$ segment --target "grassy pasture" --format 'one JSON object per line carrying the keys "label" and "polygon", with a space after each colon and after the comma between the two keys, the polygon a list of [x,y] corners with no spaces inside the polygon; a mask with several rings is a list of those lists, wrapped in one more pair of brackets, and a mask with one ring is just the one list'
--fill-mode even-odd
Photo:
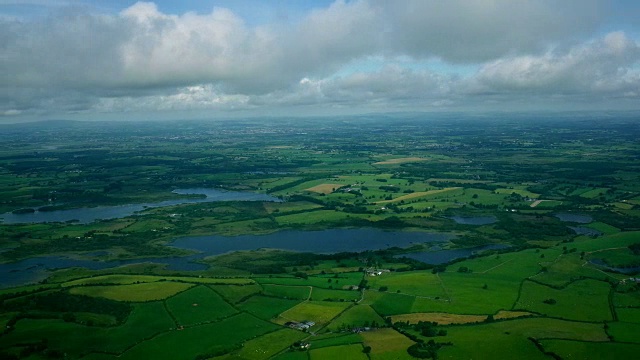
{"label": "grassy pasture", "polygon": [[0,338],[0,347],[21,343],[29,343],[41,339],[48,339],[51,348],[68,353],[72,357],[77,357],[81,354],[93,351],[100,351],[119,354],[129,347],[134,345],[159,333],[167,331],[176,325],[164,309],[162,302],[151,302],[147,303],[134,305],[134,309],[123,325],[115,327],[89,327],[72,323],[67,323],[60,320],[44,319],[25,319],[18,322],[14,331]]}
{"label": "grassy pasture", "polygon": [[487,320],[487,316],[481,315],[464,315],[445,313],[412,313],[410,314],[404,314],[392,316],[392,322],[408,322],[412,324],[418,323],[419,321],[436,322],[441,325],[461,324],[476,323]]}
{"label": "grassy pasture", "polygon": [[497,273],[474,274],[457,273],[445,273],[439,274],[442,280],[448,296],[449,302],[433,302],[433,305],[423,302],[417,302],[411,312],[439,311],[466,314],[493,314],[500,310],[506,309],[510,309],[517,298],[521,279],[513,278]]}
{"label": "grassy pasture", "polygon": [[640,266],[640,256],[636,255],[628,248],[622,247],[623,248],[610,249],[594,252],[590,254],[590,257],[597,258],[602,260],[609,265],[615,267],[636,266]]}
{"label": "grassy pasture", "polygon": [[[608,296],[610,288],[610,284],[600,281],[587,279],[574,282],[562,290],[558,290],[529,281],[524,282],[520,297],[513,309],[522,309],[544,314],[550,316],[572,320],[593,321],[600,321],[611,320],[612,316],[609,309]],[[551,298],[557,302],[554,304],[547,304],[543,302]]]}
{"label": "grassy pasture", "polygon": [[141,343],[124,353],[120,358],[125,359],[139,359],[148,358],[159,359],[194,358],[199,355],[230,349],[252,338],[277,329],[277,326],[258,319],[248,314],[242,313],[223,320],[219,322],[166,332],[147,341]]}
{"label": "grassy pasture", "polygon": [[522,317],[532,316],[536,316],[537,315],[529,312],[519,311],[508,311],[502,310],[497,313],[494,317],[495,320],[499,320],[512,319]]}
{"label": "grassy pasture", "polygon": [[335,222],[344,220],[348,218],[348,214],[339,211],[331,210],[320,210],[301,214],[284,215],[276,217],[276,221],[279,225],[283,226],[306,225]]}
{"label": "grassy pasture", "polygon": [[356,327],[370,326],[372,322],[376,322],[380,325],[384,324],[384,319],[377,314],[369,305],[355,305],[345,311],[330,323],[327,327],[329,330],[334,331],[343,326],[351,328]]}
{"label": "grassy pasture", "polygon": [[264,294],[269,296],[273,296],[288,299],[293,299],[304,300],[308,299],[311,295],[312,287],[308,286],[299,286],[277,285],[265,284],[262,285]]}
{"label": "grassy pasture", "polygon": [[226,300],[231,303],[235,303],[239,302],[248,297],[261,291],[263,289],[257,284],[252,284],[248,285],[209,285],[212,289],[220,294]]}
{"label": "grassy pasture", "polygon": [[640,344],[610,343],[599,343],[564,340],[553,340],[542,340],[541,342],[545,350],[556,354],[565,359],[573,358],[574,359],[599,359],[606,360],[629,359],[635,358],[640,351]]}
{"label": "grassy pasture", "polygon": [[317,300],[330,301],[349,301],[358,300],[362,297],[360,291],[348,290],[335,290],[319,288],[313,288],[311,295],[311,299]]}
{"label": "grassy pasture", "polygon": [[[355,273],[342,273],[335,277],[335,275],[327,275],[309,276],[307,279],[290,277],[255,278],[256,281],[262,284],[272,284],[298,286],[313,286],[314,288],[319,287],[327,289],[331,288],[336,289],[340,288],[344,285],[358,285],[363,275],[362,271]],[[335,266],[335,261],[332,265]]]}
{"label": "grassy pasture", "polygon": [[214,291],[207,287],[201,285],[190,289],[170,298],[166,300],[167,307],[180,325],[191,325],[219,319],[237,313],[237,310],[226,302]]}
{"label": "grassy pasture", "polygon": [[288,351],[283,353],[279,354],[272,358],[274,360],[308,360],[308,354],[305,350],[305,352],[299,351]]}
{"label": "grassy pasture", "polygon": [[70,289],[70,294],[91,296],[98,297],[102,297],[113,300],[119,301],[142,302],[158,300],[162,300],[193,287],[194,284],[170,282],[156,282],[152,283],[145,283],[125,285],[100,286],[75,287]]}
{"label": "grassy pasture", "polygon": [[433,196],[440,195],[446,193],[449,195],[460,195],[463,191],[461,187],[450,187],[446,188],[437,190],[431,190],[423,192],[416,192],[409,194],[400,196],[395,198],[391,200],[385,200],[376,202],[375,204],[383,204],[399,202],[405,200],[409,200],[419,198],[432,198]]}
{"label": "grassy pasture", "polygon": [[322,194],[329,194],[333,192],[337,189],[345,185],[343,184],[328,183],[324,183],[308,188],[304,190]]}
{"label": "grassy pasture", "polygon": [[612,337],[614,341],[619,342],[623,342],[640,343],[640,339],[637,334],[640,334],[640,323],[620,322],[612,322],[608,324],[609,328],[607,329],[607,333]]}
{"label": "grassy pasture", "polygon": [[608,188],[594,188],[580,194],[579,195],[579,196],[590,199],[593,199],[603,195],[610,189]]}
{"label": "grassy pasture", "polygon": [[413,305],[416,298],[414,296],[392,293],[383,293],[381,292],[369,290],[365,292],[365,303],[370,303],[376,312],[384,316],[403,314],[412,312]]}
{"label": "grassy pasture", "polygon": [[442,341],[451,341],[455,345],[443,347],[438,354],[440,359],[467,359],[474,358],[479,354],[491,354],[491,359],[512,359],[516,358],[535,359],[546,359],[547,357],[535,347],[528,337],[541,338],[550,338],[573,339],[584,341],[608,341],[607,336],[601,324],[591,324],[579,322],[574,322],[545,318],[529,318],[478,325],[459,326],[448,328],[448,336],[442,337]]}
{"label": "grassy pasture", "polygon": [[531,279],[553,286],[564,286],[581,276],[587,277],[602,278],[602,273],[589,266],[583,266],[585,261],[581,259],[579,254],[574,253],[560,256],[553,262],[546,265],[547,270],[536,275]]}
{"label": "grassy pasture", "polygon": [[265,202],[264,207],[269,214],[273,214],[295,212],[306,211],[316,209],[322,206],[308,202],[300,201],[302,202],[283,202],[279,203],[273,202]]}
{"label": "grassy pasture", "polygon": [[237,305],[240,309],[248,312],[264,320],[271,320],[281,313],[291,308],[300,303],[300,300],[285,299],[256,295]]}
{"label": "grassy pasture", "polygon": [[540,195],[541,194],[534,193],[523,188],[511,189],[510,189],[501,188],[494,191],[498,194],[504,194],[509,195],[513,193],[515,193],[523,197],[528,197],[533,199],[537,199]]}
{"label": "grassy pasture", "polygon": [[418,157],[406,157],[404,158],[394,158],[381,161],[373,163],[373,165],[392,165],[405,163],[414,162],[428,161],[429,159]]}
{"label": "grassy pasture", "polygon": [[640,291],[632,291],[634,292],[620,293],[615,291],[613,298],[613,302],[616,307],[640,307]]}
{"label": "grassy pasture", "polygon": [[316,329],[325,324],[338,315],[348,307],[351,305],[349,303],[335,302],[306,301],[299,304],[280,314],[276,320],[277,323],[283,324],[288,321],[296,321],[300,322],[305,320],[312,321],[316,323],[314,327]]}
{"label": "grassy pasture", "polygon": [[219,284],[242,285],[255,283],[253,280],[244,278],[219,278],[193,277],[160,276],[150,275],[138,275],[116,274],[109,275],[105,275],[85,278],[66,282],[61,285],[64,287],[69,287],[71,286],[107,284],[122,285],[163,281],[176,281],[199,284]]}
{"label": "grassy pasture", "polygon": [[599,237],[594,239],[588,238],[580,242],[576,242],[574,246],[577,248],[578,252],[582,251],[591,252],[609,248],[613,248],[626,247],[640,241],[640,231],[630,231],[628,232],[623,232]]}
{"label": "grassy pasture", "polygon": [[360,334],[366,346],[371,346],[371,351],[370,356],[372,360],[413,359],[407,352],[406,349],[415,343],[393,329],[387,328],[383,328],[366,332]]}
{"label": "grassy pasture", "polygon": [[256,360],[268,359],[279,352],[286,349],[295,342],[298,341],[307,336],[305,333],[291,329],[280,329],[245,342],[240,350],[236,353],[234,355],[241,359]]}
{"label": "grassy pasture", "polygon": [[369,359],[366,354],[363,353],[363,348],[361,344],[354,344],[350,345],[343,345],[328,347],[317,349],[313,349],[309,351],[309,356],[310,360],[340,359],[348,359],[359,360],[357,359],[367,360]]}
{"label": "grassy pasture", "polygon": [[430,297],[444,297],[447,295],[444,291],[439,277],[429,272],[421,271],[414,271],[412,272],[406,272],[384,273],[380,276],[373,277],[369,276],[367,279],[372,290],[376,290],[384,286],[388,287],[387,291],[392,292],[400,291],[401,293],[415,295]]}
{"label": "grassy pasture", "polygon": [[[634,308],[616,308],[616,313],[618,317],[619,321],[627,322],[640,324],[640,307]],[[640,306],[640,304],[640,303],[636,303],[636,306]]]}

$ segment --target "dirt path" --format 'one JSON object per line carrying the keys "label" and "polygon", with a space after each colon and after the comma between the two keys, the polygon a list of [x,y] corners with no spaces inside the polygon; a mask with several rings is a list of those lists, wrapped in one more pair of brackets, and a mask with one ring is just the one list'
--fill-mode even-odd
{"label": "dirt path", "polygon": [[515,259],[510,259],[495,266],[491,268],[481,272],[478,273],[483,274],[488,272],[505,264],[509,262],[514,260]]}

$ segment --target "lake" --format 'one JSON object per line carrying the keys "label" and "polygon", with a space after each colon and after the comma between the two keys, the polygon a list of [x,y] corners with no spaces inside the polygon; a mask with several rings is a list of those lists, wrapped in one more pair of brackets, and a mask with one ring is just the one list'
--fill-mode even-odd
{"label": "lake", "polygon": [[497,218],[493,216],[478,216],[474,217],[462,216],[453,216],[449,218],[453,220],[457,223],[465,225],[475,225],[477,226],[491,224],[497,222]]}
{"label": "lake", "polygon": [[583,215],[570,213],[558,213],[554,215],[554,216],[561,220],[561,221],[585,224],[593,222],[593,218],[587,215]]}
{"label": "lake", "polygon": [[[292,230],[263,235],[219,236],[215,235],[179,238],[169,245],[174,247],[198,251],[199,253],[183,257],[161,258],[153,258],[113,261],[99,261],[72,259],[68,257],[54,256],[32,258],[13,263],[0,264],[0,287],[9,287],[38,282],[49,276],[51,270],[75,267],[81,267],[97,270],[137,263],[151,263],[164,264],[168,270],[185,271],[207,270],[207,265],[194,262],[203,258],[240,250],[252,250],[262,248],[270,248],[301,252],[327,253],[348,252],[358,252],[368,250],[377,250],[392,247],[406,247],[420,243],[438,243],[452,239],[452,235],[439,233],[419,232],[386,231],[368,228],[361,229],[333,229],[318,231],[306,231]],[[88,255],[100,256],[105,254],[100,252],[95,252]]]}
{"label": "lake", "polygon": [[377,250],[392,247],[406,247],[420,243],[442,242],[451,239],[452,235],[439,233],[419,232],[385,231],[371,228],[363,228],[359,229],[332,229],[317,231],[308,231],[288,230],[265,235],[243,235],[231,237],[213,235],[181,238],[170,244],[179,248],[197,250],[210,255],[216,255],[241,250],[251,250],[261,248],[270,248],[287,250],[299,252],[327,253],[350,252],[359,252],[369,250]]}
{"label": "lake", "polygon": [[602,232],[598,231],[598,230],[586,227],[575,227],[569,226],[569,228],[573,230],[576,234],[580,235],[593,236],[598,236],[602,235]]}
{"label": "lake", "polygon": [[457,259],[466,258],[477,253],[488,250],[496,250],[508,248],[508,245],[496,244],[489,244],[491,245],[480,246],[471,248],[431,251],[412,253],[400,255],[405,257],[417,260],[428,264],[437,265],[449,262]]}
{"label": "lake", "polygon": [[146,203],[130,204],[114,206],[104,206],[63,210],[49,211],[36,211],[32,213],[23,213],[19,214],[7,213],[0,215],[0,219],[6,224],[21,223],[65,222],[75,220],[81,224],[90,223],[99,220],[121,218],[133,215],[148,208],[153,208],[185,204],[226,201],[251,201],[282,202],[280,199],[266,194],[232,191],[204,188],[192,188],[188,189],[178,189],[173,191],[173,193],[184,195],[198,194],[196,195],[206,195],[200,198],[189,198],[169,200],[152,203]]}
{"label": "lake", "polygon": [[631,274],[640,273],[640,266],[634,266],[622,268],[617,267],[613,267],[606,264],[602,259],[594,258],[589,261],[590,263],[599,267],[604,268],[608,270],[624,274]]}

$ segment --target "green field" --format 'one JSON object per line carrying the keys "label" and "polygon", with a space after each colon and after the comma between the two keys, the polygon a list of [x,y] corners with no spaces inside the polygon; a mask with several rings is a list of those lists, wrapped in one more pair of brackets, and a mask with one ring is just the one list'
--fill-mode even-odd
{"label": "green field", "polygon": [[240,350],[234,355],[242,359],[254,360],[269,359],[274,355],[290,347],[293,343],[302,339],[307,336],[307,335],[299,331],[288,329],[280,329],[245,342]]}
{"label": "green field", "polygon": [[341,314],[329,324],[327,328],[332,331],[340,329],[375,326],[375,324],[380,325],[384,324],[384,319],[378,315],[369,305],[357,305],[349,308]]}
{"label": "green field", "polygon": [[540,338],[564,338],[588,341],[607,341],[608,339],[601,324],[590,324],[564,321],[552,319],[522,319],[475,326],[464,326],[452,327],[448,329],[448,335],[442,338],[443,341],[451,341],[454,345],[443,347],[439,352],[439,357],[447,359],[474,358],[474,354],[483,353],[491,353],[493,359],[511,359],[515,358],[538,359],[546,359],[545,355],[538,351],[533,343],[527,337]]}
{"label": "green field", "polygon": [[152,283],[145,283],[125,285],[101,286],[97,286],[75,287],[69,290],[71,294],[101,297],[118,301],[142,302],[165,299],[178,293],[186,290],[194,286],[194,284],[170,282],[154,282]]}
{"label": "green field", "polygon": [[[554,317],[573,320],[594,321],[600,321],[611,320],[612,316],[609,305],[608,298],[610,285],[604,282],[592,280],[581,280],[568,285],[565,289],[558,290],[531,282],[525,282],[522,288],[520,297],[514,308],[524,310],[530,311]],[[552,305],[544,302],[550,299],[556,300]]]}
{"label": "green field", "polygon": [[215,292],[209,288],[204,286],[197,286],[166,300],[167,307],[170,312],[176,319],[179,325],[191,325],[209,322],[232,315],[239,312],[226,302]]}
{"label": "green field", "polygon": [[312,321],[317,324],[311,329],[316,329],[327,323],[341,313],[350,306],[348,303],[336,302],[305,301],[281,313],[276,320],[279,323],[283,323],[290,321],[302,322],[303,321]]}
{"label": "green field", "polygon": [[98,351],[118,354],[137,343],[150,338],[159,333],[175,328],[175,324],[164,308],[163,304],[159,302],[150,302],[136,305],[124,324],[120,326],[107,328],[91,327],[70,323],[66,323],[59,320],[35,320],[27,319],[19,321],[16,325],[16,329],[7,336],[0,337],[0,343],[4,348],[8,345],[32,342],[37,339],[46,338],[51,342],[53,348],[75,356],[93,351]]}
{"label": "green field", "polygon": [[214,278],[192,277],[161,276],[141,275],[135,275],[115,274],[113,275],[106,275],[80,279],[63,283],[62,286],[67,287],[83,285],[102,285],[107,284],[122,285],[164,281],[171,281],[192,283],[201,284],[218,284],[241,285],[249,285],[254,283],[251,279],[241,278]]}
{"label": "green field", "polygon": [[313,289],[311,286],[297,286],[275,285],[266,284],[262,285],[264,294],[270,296],[279,297],[287,299],[293,299],[306,300],[311,296]]}
{"label": "green field", "polygon": [[442,282],[439,277],[433,274],[424,271],[422,272],[383,273],[381,276],[372,277],[368,277],[369,285],[372,289],[378,289],[385,286],[389,292],[398,292],[405,294],[416,295],[433,298],[438,297],[446,297],[443,287]]}
{"label": "green field", "polygon": [[[142,343],[125,352],[121,357],[125,359],[137,359],[149,357],[157,359],[193,358],[199,355],[211,355],[230,350],[247,340],[277,329],[276,325],[265,322],[247,314],[239,314],[215,323],[166,332],[148,341]],[[227,331],[232,324],[234,331]]]}
{"label": "green field", "polygon": [[236,286],[232,285],[210,285],[210,288],[218,293],[230,303],[236,303],[241,301],[261,291],[262,289],[259,285],[255,284],[249,285]]}
{"label": "green field", "polygon": [[346,359],[351,359],[358,360],[358,359],[367,360],[368,359],[367,355],[363,353],[363,349],[362,345],[354,344],[352,345],[345,345],[321,348],[322,349],[314,349],[309,352],[309,356],[311,360],[333,359],[337,359],[341,358]]}
{"label": "green field", "polygon": [[408,354],[406,349],[415,343],[405,336],[392,329],[378,329],[378,330],[363,332],[361,335],[365,346],[370,346],[371,348],[370,358],[376,360],[407,359],[413,359],[413,357]]}
{"label": "green field", "polygon": [[265,320],[269,320],[276,317],[281,313],[291,308],[300,303],[301,300],[285,299],[263,296],[257,295],[259,296],[254,296],[243,302],[237,305],[239,308]]}
{"label": "green field", "polygon": [[608,360],[623,359],[630,359],[636,357],[640,349],[640,345],[636,344],[614,343],[596,343],[575,341],[563,340],[543,340],[542,344],[545,350],[553,353],[564,358],[570,357],[574,358],[591,359],[604,359]]}

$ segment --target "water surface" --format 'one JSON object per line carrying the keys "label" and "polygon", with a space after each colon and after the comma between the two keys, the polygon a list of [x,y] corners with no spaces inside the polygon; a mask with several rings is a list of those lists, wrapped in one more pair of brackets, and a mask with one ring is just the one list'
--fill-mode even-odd
{"label": "water surface", "polygon": [[598,236],[602,235],[602,232],[598,231],[598,230],[586,227],[576,227],[570,226],[569,228],[573,230],[576,234],[580,235],[593,236]]}
{"label": "water surface", "polygon": [[510,246],[499,244],[488,245],[463,249],[457,249],[433,251],[411,253],[400,255],[402,256],[417,260],[428,264],[437,265],[450,262],[450,261],[468,257],[477,253],[488,250],[495,250],[508,248]]}
{"label": "water surface", "polygon": [[591,216],[578,214],[568,213],[558,213],[554,215],[556,217],[562,221],[566,222],[570,222],[584,224],[590,223],[594,220]]}
{"label": "water surface", "polygon": [[[264,235],[220,236],[203,236],[179,238],[169,245],[173,247],[198,251],[198,253],[189,256],[165,258],[152,258],[112,261],[103,261],[83,260],[60,256],[51,256],[32,258],[13,263],[0,264],[0,288],[16,286],[41,281],[49,276],[51,270],[75,267],[81,267],[94,270],[112,268],[128,264],[145,263],[153,263],[165,265],[167,270],[186,271],[206,270],[209,266],[196,262],[208,256],[213,256],[240,250],[253,250],[261,248],[270,248],[301,252],[327,253],[348,252],[359,252],[367,250],[377,250],[392,247],[406,247],[420,243],[438,243],[451,239],[453,235],[438,233],[391,231],[363,228],[365,229],[334,229],[319,231],[308,231],[290,230]],[[103,256],[107,254],[103,250],[84,254],[90,256]]]}
{"label": "water surface", "polygon": [[476,226],[492,224],[497,222],[497,218],[493,216],[477,216],[473,217],[467,216],[453,216],[449,218],[453,220],[457,223],[465,225],[478,225]]}
{"label": "water surface", "polygon": [[35,223],[75,221],[81,224],[90,223],[99,220],[121,218],[133,215],[148,208],[153,208],[185,204],[226,201],[257,201],[282,202],[278,198],[265,194],[247,192],[227,191],[218,189],[197,188],[177,189],[172,192],[183,195],[197,194],[206,196],[199,198],[189,198],[169,200],[152,203],[142,203],[113,206],[103,206],[51,211],[38,211],[31,213],[16,214],[10,213],[1,214],[0,217],[6,224],[19,223]]}

